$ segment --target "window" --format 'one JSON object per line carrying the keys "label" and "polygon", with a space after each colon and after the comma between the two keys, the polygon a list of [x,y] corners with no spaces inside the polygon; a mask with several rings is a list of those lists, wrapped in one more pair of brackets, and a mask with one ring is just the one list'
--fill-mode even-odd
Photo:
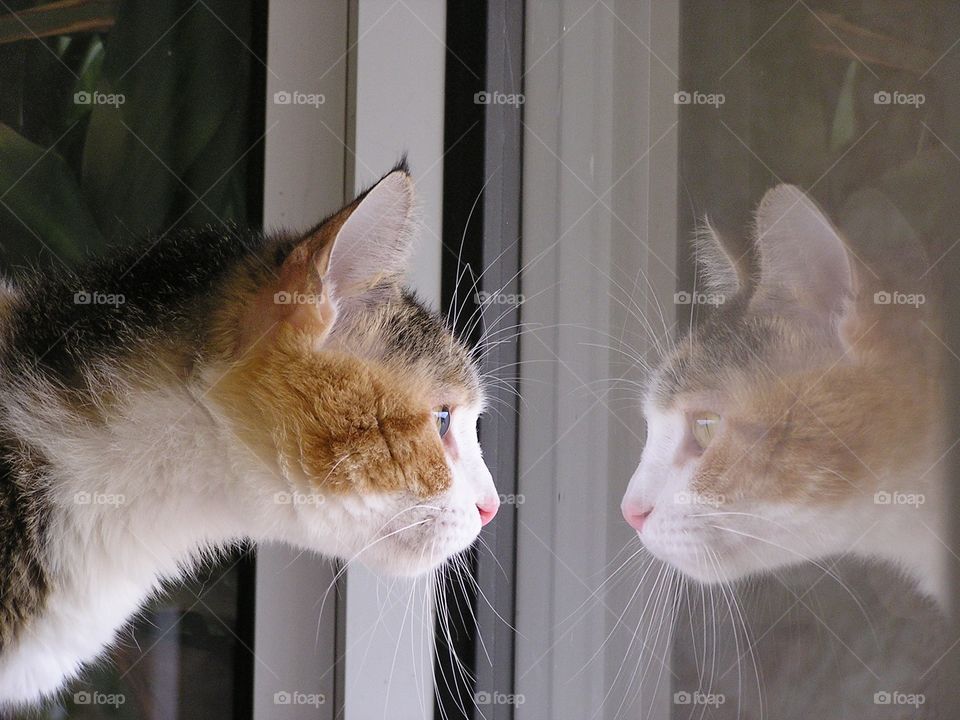
{"label": "window", "polygon": [[[406,153],[418,190],[423,231],[408,280],[421,296],[447,314],[455,331],[478,344],[491,402],[479,435],[502,500],[500,512],[459,565],[431,581],[382,578],[365,569],[273,545],[239,549],[149,605],[105,664],[75,683],[42,718],[484,719],[956,717],[960,632],[900,571],[844,552],[718,585],[702,586],[652,557],[621,515],[621,501],[648,437],[639,402],[650,364],[717,310],[696,292],[706,273],[691,240],[703,218],[745,250],[757,203],[777,183],[798,185],[849,235],[877,245],[911,234],[935,247],[923,267],[944,278],[944,304],[956,308],[960,170],[956,77],[960,68],[960,9],[933,2],[826,0],[557,0],[553,2],[407,0],[307,3],[201,0],[40,3],[6,0],[0,20],[0,270],[41,262],[69,273],[82,256],[130,235],[216,222],[305,228],[350,199]],[[944,353],[943,397],[953,398],[960,375],[960,328],[951,311],[926,341]],[[926,540],[954,582],[960,549],[949,521],[945,532],[915,524],[904,530],[904,543]],[[880,285],[876,304],[925,303],[907,288]],[[925,504],[907,489],[877,493],[872,504]],[[958,463],[952,439],[935,467],[946,472]],[[952,489],[930,503],[957,508]],[[947,435],[956,413],[947,402]]]}
{"label": "window", "polygon": [[[262,3],[248,2],[74,3],[66,6],[12,1],[3,5],[0,27],[0,260],[4,273],[36,263],[67,273],[88,253],[103,252],[108,243],[144,233],[162,234],[184,226],[261,223],[263,68],[257,59],[265,42]],[[251,552],[242,548],[202,568],[193,580],[152,602],[122,637],[106,663],[71,685],[45,718],[248,717],[252,694],[254,560]]]}

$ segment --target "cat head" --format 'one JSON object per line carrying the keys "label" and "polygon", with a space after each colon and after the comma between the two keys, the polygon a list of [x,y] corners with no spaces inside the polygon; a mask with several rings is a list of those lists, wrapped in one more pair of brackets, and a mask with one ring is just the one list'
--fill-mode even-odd
{"label": "cat head", "polygon": [[271,536],[347,560],[357,558],[376,569],[396,574],[416,574],[434,567],[470,545],[497,510],[499,499],[481,454],[476,425],[485,402],[478,369],[469,350],[402,284],[416,230],[414,187],[406,168],[400,166],[347,206],[302,235],[269,239],[266,250],[232,278],[227,294],[242,300],[218,322],[220,343],[230,357],[230,370],[215,392],[232,417],[232,431],[250,475],[262,483],[261,501],[272,519]]}
{"label": "cat head", "polygon": [[705,581],[734,578],[832,554],[857,551],[865,533],[876,527],[889,528],[893,512],[905,523],[912,508],[893,508],[883,500],[897,493],[922,493],[930,465],[936,354],[930,351],[935,323],[918,280],[925,266],[905,227],[875,222],[885,212],[875,197],[862,198],[849,215],[850,225],[870,250],[853,253],[825,214],[799,188],[783,185],[768,192],[757,209],[754,237],[743,255],[708,227],[697,252],[704,263],[708,294],[719,299],[717,309],[665,356],[652,374],[643,402],[648,432],[641,460],[622,501],[623,514],[649,550],[689,575]]}

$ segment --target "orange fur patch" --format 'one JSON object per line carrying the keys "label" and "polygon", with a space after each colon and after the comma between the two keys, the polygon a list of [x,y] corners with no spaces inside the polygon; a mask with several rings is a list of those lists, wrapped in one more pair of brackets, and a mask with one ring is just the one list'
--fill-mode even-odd
{"label": "orange fur patch", "polygon": [[[704,454],[694,484],[696,491],[732,499],[741,496],[776,502],[796,502],[816,505],[875,491],[880,485],[879,472],[902,464],[904,437],[931,438],[929,405],[933,382],[918,372],[887,367],[839,365],[824,374],[819,372],[800,373],[767,383],[741,388],[724,419],[726,427]],[[913,448],[911,452],[930,452],[930,448]]]}
{"label": "orange fur patch", "polygon": [[[404,379],[380,365],[337,353],[315,351],[312,337],[283,322],[275,337],[255,349],[218,384],[215,392],[239,419],[237,433],[261,456],[275,456],[282,467],[300,470],[311,487],[333,493],[382,493],[407,492],[420,497],[435,496],[450,487],[452,478],[428,402],[427,389],[416,387],[412,378]],[[267,429],[271,437],[265,437],[261,429]]]}

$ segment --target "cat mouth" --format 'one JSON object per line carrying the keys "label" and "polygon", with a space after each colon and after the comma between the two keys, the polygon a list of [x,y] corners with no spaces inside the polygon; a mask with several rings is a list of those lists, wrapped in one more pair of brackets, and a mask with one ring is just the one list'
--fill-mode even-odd
{"label": "cat mouth", "polygon": [[397,523],[385,532],[383,540],[359,555],[361,561],[376,571],[395,576],[408,577],[421,575],[439,567],[452,557],[469,547],[479,534],[479,523],[474,531],[459,512],[452,508],[439,508],[417,518],[408,518],[406,522]]}

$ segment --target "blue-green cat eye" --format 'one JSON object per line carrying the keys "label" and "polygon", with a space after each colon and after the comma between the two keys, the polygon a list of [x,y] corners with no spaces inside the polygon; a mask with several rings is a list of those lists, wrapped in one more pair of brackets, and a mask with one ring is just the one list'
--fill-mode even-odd
{"label": "blue-green cat eye", "polygon": [[450,426],[451,412],[448,406],[444,405],[440,409],[432,411],[436,422],[437,429],[441,438],[445,436]]}

